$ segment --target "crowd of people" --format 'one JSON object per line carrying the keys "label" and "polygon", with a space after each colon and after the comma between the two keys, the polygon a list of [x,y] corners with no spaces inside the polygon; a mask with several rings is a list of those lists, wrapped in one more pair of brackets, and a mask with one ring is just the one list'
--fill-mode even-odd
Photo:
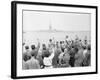
{"label": "crowd of people", "polygon": [[79,67],[90,66],[91,64],[91,45],[88,41],[87,39],[82,40],[78,38],[78,37],[72,40],[69,40],[69,36],[66,36],[65,40],[61,41],[56,41],[53,39],[49,39],[49,42],[46,44],[45,44],[38,42],[38,45],[37,46],[33,44],[29,47],[28,45],[25,45],[25,42],[23,45],[25,49],[25,51],[24,51],[22,56],[23,58],[22,67],[24,70],[31,69],[39,69],[54,68],[75,67]]}

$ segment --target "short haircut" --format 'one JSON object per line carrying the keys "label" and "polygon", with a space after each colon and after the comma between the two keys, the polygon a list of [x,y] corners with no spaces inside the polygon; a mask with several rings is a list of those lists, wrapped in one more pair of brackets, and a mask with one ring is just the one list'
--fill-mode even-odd
{"label": "short haircut", "polygon": [[31,45],[31,49],[34,50],[35,49],[35,45]]}
{"label": "short haircut", "polygon": [[50,54],[49,50],[45,50],[44,53],[44,57],[49,57],[51,53]]}
{"label": "short haircut", "polygon": [[26,61],[30,59],[31,59],[31,55],[25,54],[23,54],[23,60]]}
{"label": "short haircut", "polygon": [[29,50],[29,46],[25,46],[26,51],[28,48]]}
{"label": "short haircut", "polygon": [[52,40],[53,39],[49,39],[50,43]]}
{"label": "short haircut", "polygon": [[60,44],[62,44],[62,41],[60,41]]}
{"label": "short haircut", "polygon": [[46,50],[46,45],[44,44],[42,44],[43,50]]}

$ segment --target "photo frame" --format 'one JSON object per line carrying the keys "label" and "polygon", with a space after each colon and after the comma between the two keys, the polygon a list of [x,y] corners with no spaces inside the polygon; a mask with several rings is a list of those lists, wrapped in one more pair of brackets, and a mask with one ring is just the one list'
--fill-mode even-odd
{"label": "photo frame", "polygon": [[[48,77],[59,76],[78,75],[93,74],[97,74],[98,70],[98,57],[97,48],[98,40],[97,42],[98,28],[98,7],[96,6],[82,5],[64,4],[51,3],[33,2],[16,1],[12,1],[11,4],[11,78],[15,79],[26,78],[31,78]],[[60,36],[64,35],[65,36],[65,33],[69,35],[65,37],[72,36],[70,37],[72,38],[71,41],[73,38],[74,33],[75,35],[80,34],[81,37],[83,37],[87,30],[89,30],[90,31],[88,35],[89,35],[90,43],[93,46],[89,46],[91,47],[91,51],[90,66],[80,67],[72,67],[72,65],[69,66],[71,67],[66,68],[62,68],[44,69],[32,69],[24,70],[23,67],[23,51],[24,53],[23,46],[25,44],[29,44],[29,45],[39,38],[38,41],[40,41],[40,44],[45,42],[50,38],[53,36],[53,38],[56,38],[57,40],[64,39],[64,38]],[[29,32],[35,31],[33,30],[38,30],[38,32],[36,33],[29,34]],[[66,30],[71,31],[72,29],[72,32],[68,33],[66,33]],[[77,34],[75,32],[77,31],[78,30],[80,31]],[[83,34],[82,31],[82,30],[85,31]],[[80,28],[81,24],[83,26]],[[28,36],[28,37],[26,36],[27,34]],[[24,34],[27,33],[26,35]],[[53,30],[52,28],[53,26]],[[48,29],[49,27],[49,31]],[[41,33],[42,31],[42,35]],[[81,72],[80,70],[81,68]],[[63,27],[64,26],[66,27]],[[70,27],[67,27],[68,26]],[[78,26],[80,27],[77,27]],[[44,32],[46,33],[43,33]],[[46,35],[47,34],[49,35]],[[32,37],[34,38],[31,38]]]}

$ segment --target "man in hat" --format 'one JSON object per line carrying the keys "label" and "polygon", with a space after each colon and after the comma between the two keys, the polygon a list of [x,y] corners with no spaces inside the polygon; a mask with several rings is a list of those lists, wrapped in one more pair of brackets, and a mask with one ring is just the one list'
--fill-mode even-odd
{"label": "man in hat", "polygon": [[27,68],[28,69],[40,69],[39,61],[36,59],[36,53],[32,52],[31,53],[31,59],[26,62]]}

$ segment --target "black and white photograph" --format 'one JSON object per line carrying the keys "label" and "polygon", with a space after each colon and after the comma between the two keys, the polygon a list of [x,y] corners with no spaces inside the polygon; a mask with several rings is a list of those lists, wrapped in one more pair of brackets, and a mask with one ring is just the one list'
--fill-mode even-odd
{"label": "black and white photograph", "polygon": [[[15,23],[12,21],[17,30],[15,30],[17,35],[16,36],[16,57],[13,53],[12,56],[16,59],[14,59],[16,62],[14,71],[16,72],[14,76],[17,77],[28,77],[28,76],[32,77],[38,76],[36,77],[44,76],[57,75],[55,76],[64,75],[83,74],[87,74],[96,73],[97,71],[97,52],[96,50],[97,46],[96,37],[97,39],[96,33],[97,27],[96,23],[97,19],[97,13],[96,15],[97,7],[95,6],[67,5],[61,4],[63,5],[58,4],[34,3],[25,3],[15,2],[16,4],[16,10],[13,9],[14,13],[13,14],[17,16],[12,19],[16,18]],[[13,6],[15,5],[14,3]]]}
{"label": "black and white photograph", "polygon": [[91,17],[89,13],[79,13],[65,12],[39,11],[31,11],[23,10],[23,49],[22,58],[23,56],[23,69],[27,70],[30,69],[38,69],[57,68],[61,68],[76,67],[80,67],[91,66],[91,20],[90,22]]}

